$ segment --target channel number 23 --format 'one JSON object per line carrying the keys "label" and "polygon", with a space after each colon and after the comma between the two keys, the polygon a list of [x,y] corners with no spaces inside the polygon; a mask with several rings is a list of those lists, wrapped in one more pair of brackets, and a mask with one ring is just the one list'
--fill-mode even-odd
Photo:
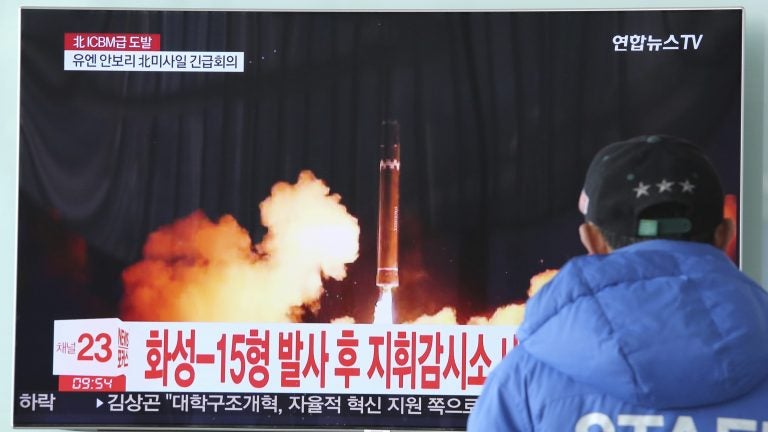
{"label": "channel number 23", "polygon": [[101,333],[94,335],[90,333],[82,333],[78,339],[78,346],[82,346],[81,347],[77,355],[77,360],[84,361],[89,361],[108,362],[112,356],[112,351],[111,347],[112,339],[110,335],[106,333]]}

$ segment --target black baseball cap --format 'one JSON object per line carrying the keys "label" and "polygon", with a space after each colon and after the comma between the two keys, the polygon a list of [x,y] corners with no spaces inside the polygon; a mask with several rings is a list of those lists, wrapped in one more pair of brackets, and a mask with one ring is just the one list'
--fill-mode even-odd
{"label": "black baseball cap", "polygon": [[[608,145],[595,155],[588,169],[578,206],[587,221],[615,234],[630,237],[678,237],[710,232],[723,220],[723,192],[719,177],[711,163],[699,147],[684,139],[665,135],[644,135]],[[676,203],[686,210],[682,216],[640,217],[644,210],[662,203]]]}

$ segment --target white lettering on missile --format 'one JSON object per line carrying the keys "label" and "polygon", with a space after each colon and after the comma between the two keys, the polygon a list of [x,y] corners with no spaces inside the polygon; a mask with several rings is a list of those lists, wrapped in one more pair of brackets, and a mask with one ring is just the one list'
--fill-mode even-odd
{"label": "white lettering on missile", "polygon": [[398,170],[399,172],[400,166],[400,161],[398,160],[391,159],[388,159],[384,160],[380,160],[380,170],[384,168],[392,169],[394,170]]}

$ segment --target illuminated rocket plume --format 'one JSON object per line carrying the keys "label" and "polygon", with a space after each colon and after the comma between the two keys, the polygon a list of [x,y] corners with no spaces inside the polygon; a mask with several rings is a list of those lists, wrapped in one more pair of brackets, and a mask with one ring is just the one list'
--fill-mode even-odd
{"label": "illuminated rocket plume", "polygon": [[380,145],[381,157],[379,167],[379,198],[377,248],[377,267],[376,284],[381,294],[374,311],[374,323],[393,323],[392,290],[399,286],[398,267],[398,227],[400,152],[399,125],[396,121],[384,121],[381,128]]}
{"label": "illuminated rocket plume", "polygon": [[384,121],[382,125],[380,143],[381,158],[379,168],[379,199],[377,249],[377,268],[376,285],[383,290],[389,290],[399,285],[398,270],[398,228],[399,194],[400,148],[399,125],[397,121]]}

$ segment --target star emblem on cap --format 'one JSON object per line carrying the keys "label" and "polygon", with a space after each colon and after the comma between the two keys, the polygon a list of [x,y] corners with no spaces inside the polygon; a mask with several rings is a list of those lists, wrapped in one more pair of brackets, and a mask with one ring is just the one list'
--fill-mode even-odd
{"label": "star emblem on cap", "polygon": [[656,184],[659,193],[668,192],[672,192],[672,187],[674,184],[674,182],[667,181],[666,179],[662,179],[661,182]]}
{"label": "star emblem on cap", "polygon": [[690,183],[688,179],[686,179],[682,182],[678,182],[682,188],[682,192],[687,193],[693,193],[694,191],[695,185],[691,183]]}
{"label": "star emblem on cap", "polygon": [[651,185],[649,184],[645,184],[641,181],[636,188],[632,189],[636,192],[636,198],[639,198],[644,195],[649,197],[649,189]]}

